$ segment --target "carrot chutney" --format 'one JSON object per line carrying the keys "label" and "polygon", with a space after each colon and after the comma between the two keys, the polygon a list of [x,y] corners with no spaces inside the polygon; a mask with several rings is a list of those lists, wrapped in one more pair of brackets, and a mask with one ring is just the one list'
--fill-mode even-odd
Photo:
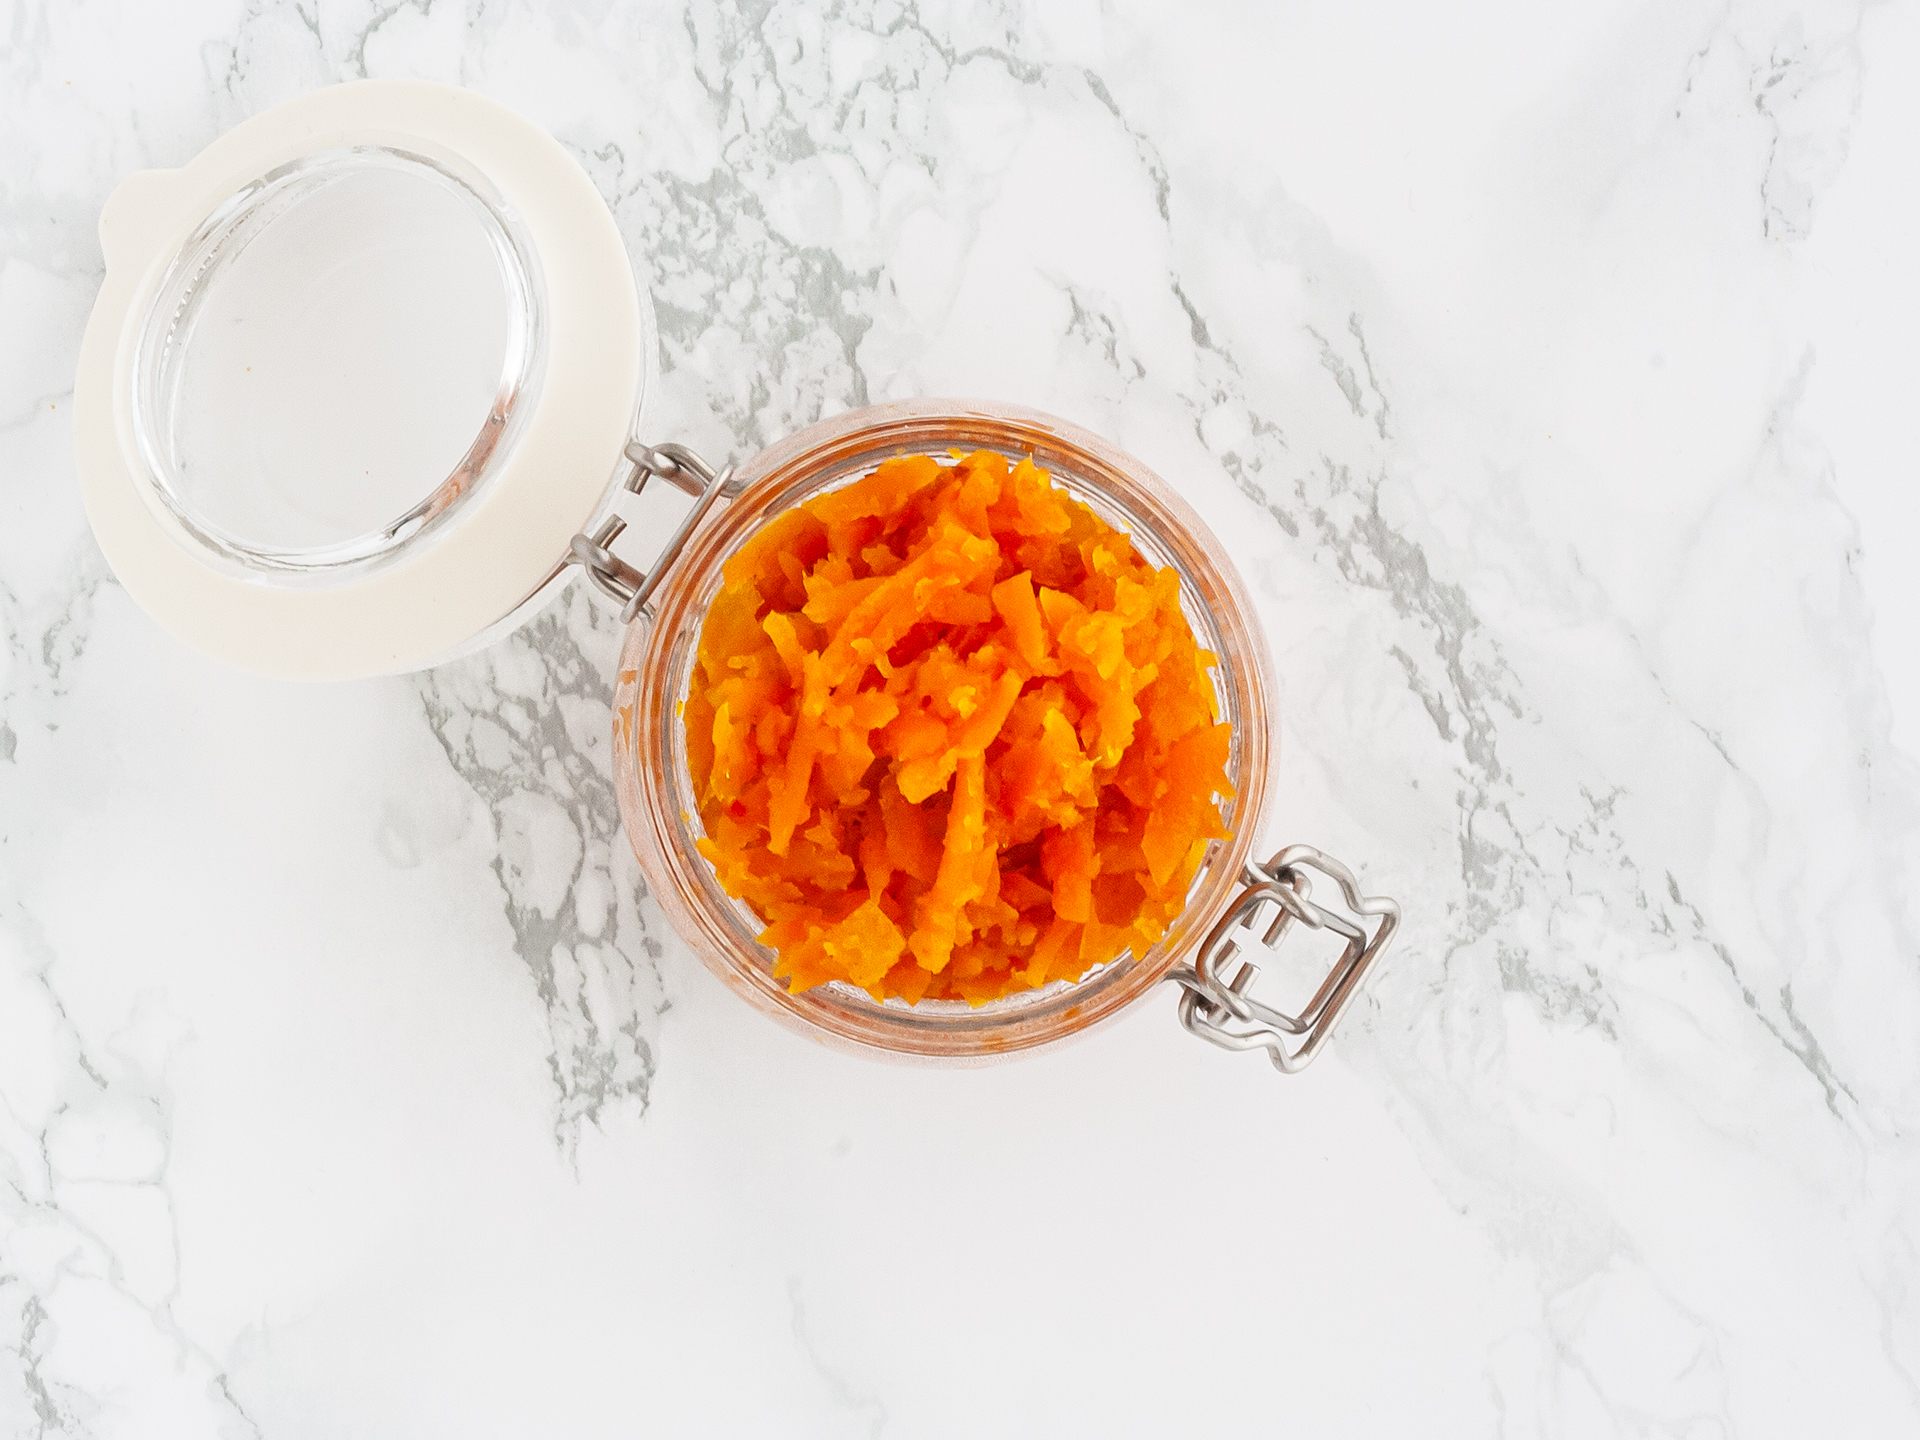
{"label": "carrot chutney", "polygon": [[682,722],[704,836],[697,842],[725,890],[752,908],[791,992],[841,979],[881,1000],[964,999],[977,1005],[1056,980],[1071,981],[1128,950],[1144,954],[1180,911],[1210,841],[1222,837],[1230,727],[1219,721],[1211,653],[1199,647],[1179,601],[1178,573],[1145,562],[1130,541],[1033,464],[983,449],[944,465],[924,454],[889,459],[864,478],[777,515],[731,556],[705,620]]}

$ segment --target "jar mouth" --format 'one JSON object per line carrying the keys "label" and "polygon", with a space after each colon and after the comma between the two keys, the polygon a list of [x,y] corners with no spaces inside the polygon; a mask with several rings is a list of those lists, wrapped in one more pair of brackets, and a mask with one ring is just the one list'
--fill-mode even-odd
{"label": "jar mouth", "polygon": [[258,177],[215,208],[180,248],[148,302],[135,350],[130,414],[138,458],[153,497],[199,542],[232,569],[284,583],[333,579],[374,566],[437,529],[487,487],[517,443],[540,382],[545,351],[540,276],[532,240],[483,175],[391,145],[357,145],[308,154]]}
{"label": "jar mouth", "polygon": [[[745,487],[735,502],[697,534],[653,598],[653,618],[637,620],[626,635],[615,702],[615,775],[622,815],[644,875],[677,930],[724,981],[763,1011],[818,1038],[899,1057],[965,1063],[1055,1044],[1111,1017],[1152,987],[1201,939],[1237,891],[1265,803],[1273,748],[1270,659],[1252,606],[1216,540],[1186,503],[1144,465],[1083,429],[1039,412],[989,403],[933,400],[868,407],[810,427],[749,460],[737,473]],[[1178,573],[1182,607],[1200,645],[1219,657],[1213,675],[1222,718],[1232,727],[1227,773],[1236,793],[1223,807],[1230,835],[1211,844],[1182,911],[1163,938],[1143,955],[1126,954],[1083,977],[974,1006],[965,1001],[876,1001],[864,991],[837,980],[794,995],[772,976],[774,952],[756,939],[764,923],[725,891],[694,843],[703,833],[690,777],[680,712],[690,686],[702,621],[722,581],[721,566],[765,521],[820,492],[851,482],[891,456],[980,450],[1033,459],[1065,490],[1129,536],[1145,560]]]}

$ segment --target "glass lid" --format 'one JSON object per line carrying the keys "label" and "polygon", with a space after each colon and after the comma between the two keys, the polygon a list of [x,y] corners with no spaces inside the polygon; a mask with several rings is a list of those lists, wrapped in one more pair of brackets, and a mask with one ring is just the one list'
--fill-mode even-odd
{"label": "glass lid", "polygon": [[543,358],[537,264],[522,226],[476,183],[424,158],[381,147],[355,147],[304,157],[249,186],[213,214],[183,249],[149,304],[140,339],[133,394],[135,434],[156,492],[183,524],[210,545],[248,567],[312,572],[379,559],[440,523],[498,472],[520,431]]}
{"label": "glass lid", "polygon": [[577,160],[534,123],[468,90],[417,81],[366,81],[317,91],[263,113],[222,136],[181,169],[132,174],[111,195],[100,220],[107,273],[83,343],[74,410],[79,475],[95,534],[118,578],[151,616],[188,643],[248,670],[306,678],[341,678],[425,667],[486,641],[558,591],[571,538],[605,513],[657,365],[651,312],[611,213]]}

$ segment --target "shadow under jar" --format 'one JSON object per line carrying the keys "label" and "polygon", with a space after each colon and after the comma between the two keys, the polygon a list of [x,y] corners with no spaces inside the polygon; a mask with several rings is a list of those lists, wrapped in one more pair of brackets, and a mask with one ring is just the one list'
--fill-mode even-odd
{"label": "shadow under jar", "polygon": [[[1246,997],[1246,981],[1218,976],[1235,934],[1262,909],[1279,911],[1273,941],[1295,920],[1340,930],[1341,919],[1311,903],[1300,866],[1334,864],[1298,846],[1279,874],[1249,863],[1277,752],[1271,660],[1250,601],[1230,563],[1193,510],[1143,464],[1082,429],[1034,411],[993,404],[930,400],[867,407],[812,426],[753,457],[736,475],[701,472],[704,509],[729,494],[730,502],[658,563],[624,640],[614,706],[614,770],[622,817],[647,882],[676,929],[723,982],[764,1013],[825,1043],[912,1060],[971,1065],[1061,1042],[1109,1019],[1169,977],[1188,988],[1181,1018],[1198,1034],[1234,1049],[1266,1046],[1284,1070],[1304,1064],[1391,933],[1393,917],[1382,910],[1377,934],[1354,941],[1305,1012],[1286,1016]],[[1062,488],[1126,535],[1144,559],[1179,575],[1182,608],[1199,644],[1219,658],[1212,675],[1221,717],[1232,729],[1226,772],[1235,794],[1222,805],[1229,837],[1211,842],[1183,909],[1162,939],[1143,954],[1127,953],[1082,977],[977,1005],[958,1000],[880,1001],[840,980],[794,994],[773,973],[774,951],[757,939],[765,925],[745,903],[728,895],[695,844],[703,833],[689,768],[681,708],[689,692],[704,618],[720,588],[724,563],[770,519],[820,493],[861,478],[889,457],[981,450],[1034,460]],[[1197,946],[1214,951],[1212,966],[1195,969],[1178,963]],[[686,462],[663,457],[662,470],[685,472]],[[651,452],[635,447],[642,472]]]}

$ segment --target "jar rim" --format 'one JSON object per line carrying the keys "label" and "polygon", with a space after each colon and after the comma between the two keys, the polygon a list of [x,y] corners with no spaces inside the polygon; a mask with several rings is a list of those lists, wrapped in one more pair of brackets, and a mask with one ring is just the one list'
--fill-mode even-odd
{"label": "jar rim", "polygon": [[[1113,1018],[1155,986],[1206,933],[1237,892],[1264,812],[1276,743],[1272,663],[1253,605],[1218,541],[1187,502],[1139,460],[1084,428],[1037,410],[987,401],[927,399],[866,407],[817,423],[763,450],[738,468],[738,497],[697,531],[623,641],[614,707],[614,774],[622,818],[646,881],[676,930],[723,982],[764,1013],[827,1044],[896,1059],[975,1064],[1063,1043]],[[1119,524],[1153,564],[1172,564],[1181,576],[1183,605],[1204,646],[1218,655],[1215,682],[1233,732],[1229,760],[1231,835],[1212,844],[1183,909],[1164,938],[1140,957],[1130,953],[1078,980],[974,1007],[962,1002],[882,1003],[837,982],[793,995],[771,973],[771,951],[752,938],[744,906],[721,893],[710,863],[692,847],[700,823],[681,775],[679,706],[689,657],[725,558],[767,520],[804,497],[868,472],[888,455],[949,450],[986,448],[1033,456],[1057,483]]]}

